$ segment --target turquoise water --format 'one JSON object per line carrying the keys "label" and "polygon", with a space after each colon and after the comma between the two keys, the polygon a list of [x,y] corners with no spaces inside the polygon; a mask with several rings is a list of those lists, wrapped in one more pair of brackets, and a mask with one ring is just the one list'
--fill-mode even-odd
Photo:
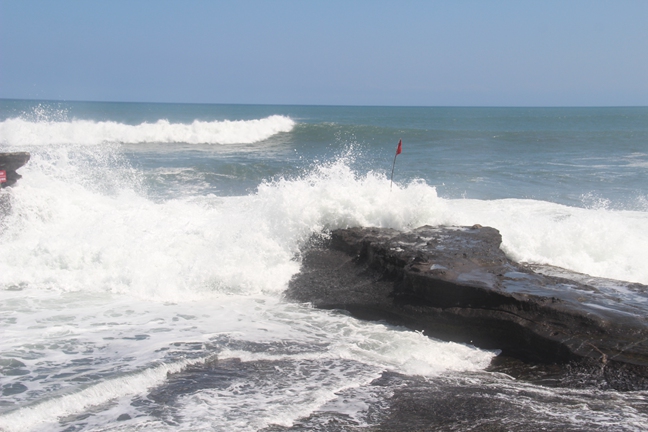
{"label": "turquoise water", "polygon": [[[281,294],[299,268],[300,248],[311,237],[337,228],[361,225],[409,229],[424,225],[490,225],[502,232],[502,248],[512,259],[607,278],[648,284],[648,108],[460,108],[201,105],[96,103],[0,100],[0,151],[29,151],[32,156],[17,187],[1,190],[13,209],[0,221],[0,324],[3,335],[0,345],[1,387],[0,426],[12,430],[132,430],[261,430],[274,424],[289,428],[308,418],[323,428],[331,415],[346,428],[376,425],[393,388],[371,385],[387,371],[432,380],[468,380],[478,388],[495,388],[511,408],[504,415],[505,424],[563,426],[576,430],[616,427],[620,430],[634,430],[646,421],[645,394],[598,393],[593,389],[558,391],[544,399],[545,388],[515,383],[484,371],[496,353],[430,339],[421,334],[283,302]],[[179,390],[168,377],[215,357],[225,362],[233,376],[203,383],[194,390]],[[642,304],[646,294],[611,283],[611,300]],[[403,152],[396,159],[393,188],[389,184],[397,141],[403,139]],[[587,413],[573,411],[575,406],[592,407]],[[524,390],[530,399],[515,397]]]}
{"label": "turquoise water", "polygon": [[[403,138],[406,150],[399,159],[395,178],[402,183],[420,179],[435,187],[441,197],[486,199],[509,198],[526,198],[584,207],[602,205],[617,209],[646,211],[648,152],[648,108],[446,108],[205,105],[91,103],[69,103],[2,101],[0,119],[19,117],[43,122],[84,120],[136,126],[165,119],[172,123],[212,122],[227,120],[254,120],[276,115],[288,117],[297,123],[290,131],[250,143],[208,142],[157,142],[175,138],[163,135],[148,137],[137,136],[136,130],[117,139],[134,165],[151,165],[151,156],[155,156],[155,162],[166,167],[190,167],[199,175],[209,178],[207,191],[228,195],[239,194],[274,176],[289,176],[309,168],[314,161],[324,161],[343,156],[352,156],[351,166],[359,172],[374,171],[389,173],[395,144]],[[88,131],[94,141],[112,141],[109,130]],[[80,125],[75,132],[65,131],[59,138],[64,142],[66,133],[75,133],[74,142],[82,144],[85,131]],[[22,146],[30,144],[18,138],[2,140],[4,146]]]}

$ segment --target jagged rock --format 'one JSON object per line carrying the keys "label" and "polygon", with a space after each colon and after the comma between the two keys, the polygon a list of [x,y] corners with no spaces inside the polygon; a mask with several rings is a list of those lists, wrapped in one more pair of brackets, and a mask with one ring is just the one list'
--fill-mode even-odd
{"label": "jagged rock", "polygon": [[12,153],[0,153],[0,171],[6,171],[6,182],[0,184],[2,188],[14,185],[22,176],[15,171],[17,170],[28,162],[30,158],[30,154],[26,152],[16,152]]}
{"label": "jagged rock", "polygon": [[[476,225],[472,227],[423,227],[407,232],[374,228],[353,228],[334,231],[328,241],[312,243],[304,252],[301,271],[291,281],[285,294],[288,299],[312,303],[315,307],[346,310],[359,318],[384,321],[421,331],[430,336],[445,340],[467,343],[486,349],[500,349],[503,355],[531,362],[585,365],[603,375],[610,386],[620,390],[648,389],[648,330],[646,311],[640,303],[632,304],[603,294],[597,287],[569,279],[542,274],[507,258],[500,248],[501,236],[496,229]],[[643,298],[648,298],[646,286],[634,284],[632,288]]]}

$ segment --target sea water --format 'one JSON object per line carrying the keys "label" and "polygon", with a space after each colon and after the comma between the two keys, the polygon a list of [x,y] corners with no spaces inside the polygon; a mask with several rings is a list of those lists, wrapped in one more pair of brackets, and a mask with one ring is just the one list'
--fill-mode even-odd
{"label": "sea water", "polygon": [[[282,293],[300,266],[300,251],[313,236],[325,236],[333,229],[354,226],[378,226],[405,230],[424,225],[488,225],[501,230],[503,251],[512,259],[556,270],[648,285],[648,108],[462,108],[200,105],[23,101],[4,100],[0,102],[0,152],[29,151],[32,156],[16,186],[0,191],[4,209],[0,217],[0,430],[345,430],[379,425],[391,415],[390,398],[410,380],[422,380],[437,389],[465,388],[488,400],[500,426],[529,431],[538,425],[567,429],[636,430],[648,425],[647,393],[542,387],[484,371],[498,353],[432,339],[423,334],[379,323],[359,321],[340,311],[324,311],[283,300]],[[610,295],[627,296],[627,283],[609,283]],[[629,300],[641,304],[646,294],[635,286]],[[403,153],[395,157],[396,144],[402,139]]]}

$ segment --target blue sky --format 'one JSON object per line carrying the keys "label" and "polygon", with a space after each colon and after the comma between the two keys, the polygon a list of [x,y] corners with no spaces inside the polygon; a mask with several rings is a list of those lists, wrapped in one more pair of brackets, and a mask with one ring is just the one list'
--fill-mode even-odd
{"label": "blue sky", "polygon": [[364,105],[487,106],[648,106],[648,1],[546,0],[485,1],[277,0],[197,1],[191,0],[67,1],[0,0],[0,98],[161,102]]}

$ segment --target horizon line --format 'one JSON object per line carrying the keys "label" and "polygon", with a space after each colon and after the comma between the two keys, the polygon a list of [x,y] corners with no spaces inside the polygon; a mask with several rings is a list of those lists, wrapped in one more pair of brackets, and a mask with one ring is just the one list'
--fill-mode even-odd
{"label": "horizon line", "polygon": [[102,103],[144,104],[177,105],[229,105],[252,106],[292,106],[315,107],[347,107],[370,108],[647,108],[648,105],[390,105],[368,104],[364,105],[360,104],[327,104],[305,103],[254,103],[232,102],[168,102],[136,101],[98,100],[56,99],[13,98],[0,97],[0,101],[48,102],[59,103]]}

